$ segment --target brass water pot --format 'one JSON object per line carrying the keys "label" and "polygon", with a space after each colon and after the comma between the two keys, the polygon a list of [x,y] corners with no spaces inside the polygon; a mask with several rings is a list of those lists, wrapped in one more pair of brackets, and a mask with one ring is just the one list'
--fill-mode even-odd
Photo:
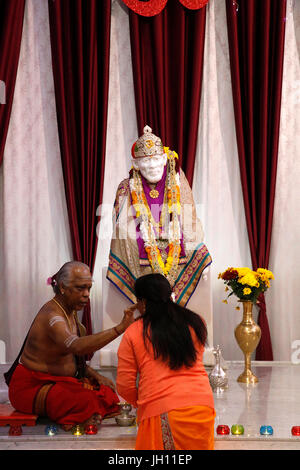
{"label": "brass water pot", "polygon": [[238,377],[237,381],[244,383],[257,383],[258,379],[252,371],[251,368],[251,354],[256,348],[259,343],[261,336],[261,330],[260,328],[253,319],[253,303],[250,301],[241,301],[243,306],[243,318],[241,322],[235,329],[234,333],[238,344],[244,355],[244,370],[242,374]]}

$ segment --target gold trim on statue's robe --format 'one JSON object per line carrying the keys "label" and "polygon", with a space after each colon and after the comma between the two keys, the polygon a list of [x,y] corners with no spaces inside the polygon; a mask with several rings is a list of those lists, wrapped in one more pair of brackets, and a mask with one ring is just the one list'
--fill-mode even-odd
{"label": "gold trim on statue's robe", "polygon": [[[128,178],[121,182],[117,190],[114,206],[114,229],[110,249],[107,277],[131,302],[135,303],[134,286],[135,280],[139,277],[153,272],[148,260],[140,260],[138,247],[136,239],[136,229],[135,212],[132,205]],[[182,170],[180,170],[180,192],[181,214],[181,226],[183,234],[184,246],[186,256],[180,260],[177,270],[177,277],[172,286],[176,302],[186,306],[197,285],[205,268],[212,262],[209,252],[203,241],[204,236],[201,222],[197,217],[192,192],[188,182]]]}

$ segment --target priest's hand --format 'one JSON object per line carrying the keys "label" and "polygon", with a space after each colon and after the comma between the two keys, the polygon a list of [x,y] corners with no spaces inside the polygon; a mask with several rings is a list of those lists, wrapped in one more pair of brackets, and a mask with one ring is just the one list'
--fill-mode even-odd
{"label": "priest's hand", "polygon": [[117,330],[121,335],[134,321],[134,312],[137,308],[137,305],[135,304],[131,306],[124,310],[124,315],[119,325],[117,325]]}
{"label": "priest's hand", "polygon": [[104,385],[108,386],[109,387],[113,390],[116,391],[116,387],[113,381],[112,381],[106,377],[100,374],[95,370],[88,366],[87,365],[86,374],[87,378],[93,382],[96,386],[99,385],[99,386]]}

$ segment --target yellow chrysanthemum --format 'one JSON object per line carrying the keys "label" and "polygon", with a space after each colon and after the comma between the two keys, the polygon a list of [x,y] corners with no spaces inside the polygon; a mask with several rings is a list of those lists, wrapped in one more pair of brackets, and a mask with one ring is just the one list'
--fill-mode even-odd
{"label": "yellow chrysanthemum", "polygon": [[243,277],[248,274],[253,272],[252,271],[251,269],[247,267],[242,267],[244,268],[235,268],[238,273],[239,278],[240,277]]}
{"label": "yellow chrysanthemum", "polygon": [[270,282],[268,278],[266,276],[262,275],[260,278],[260,280],[264,283],[266,287],[270,287]]}
{"label": "yellow chrysanthemum", "polygon": [[248,285],[252,287],[259,287],[259,283],[254,275],[251,272],[247,274],[246,275],[239,279],[239,282],[244,285]]}
{"label": "yellow chrysanthemum", "polygon": [[252,294],[251,293],[251,289],[249,288],[244,288],[243,290],[243,294],[246,295]]}
{"label": "yellow chrysanthemum", "polygon": [[262,268],[258,268],[257,270],[257,274],[258,273],[265,276],[268,279],[274,279],[274,277],[273,273],[269,270]]}
{"label": "yellow chrysanthemum", "polygon": [[[233,294],[240,298],[241,300],[250,299],[254,302],[256,302],[259,294],[266,291],[270,286],[270,279],[274,279],[273,273],[267,269],[259,268],[255,271],[247,267],[235,268],[230,267],[225,271],[218,274],[218,279],[223,279],[224,281],[232,290],[231,294]],[[227,291],[229,287],[225,287],[225,291]],[[227,300],[223,300],[224,303],[227,303]],[[235,308],[239,311],[239,306]],[[248,296],[250,297],[243,297]]]}

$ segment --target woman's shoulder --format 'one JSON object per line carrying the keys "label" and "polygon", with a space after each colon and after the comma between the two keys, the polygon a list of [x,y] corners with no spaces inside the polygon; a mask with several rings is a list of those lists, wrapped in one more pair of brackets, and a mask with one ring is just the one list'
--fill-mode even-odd
{"label": "woman's shoulder", "polygon": [[124,333],[122,340],[122,342],[129,344],[135,349],[138,349],[143,348],[143,323],[142,319],[138,319],[128,327]]}
{"label": "woman's shoulder", "polygon": [[142,318],[138,318],[127,328],[124,334],[125,335],[129,337],[134,337],[137,335],[135,334],[140,334],[140,333],[143,329],[143,323]]}

